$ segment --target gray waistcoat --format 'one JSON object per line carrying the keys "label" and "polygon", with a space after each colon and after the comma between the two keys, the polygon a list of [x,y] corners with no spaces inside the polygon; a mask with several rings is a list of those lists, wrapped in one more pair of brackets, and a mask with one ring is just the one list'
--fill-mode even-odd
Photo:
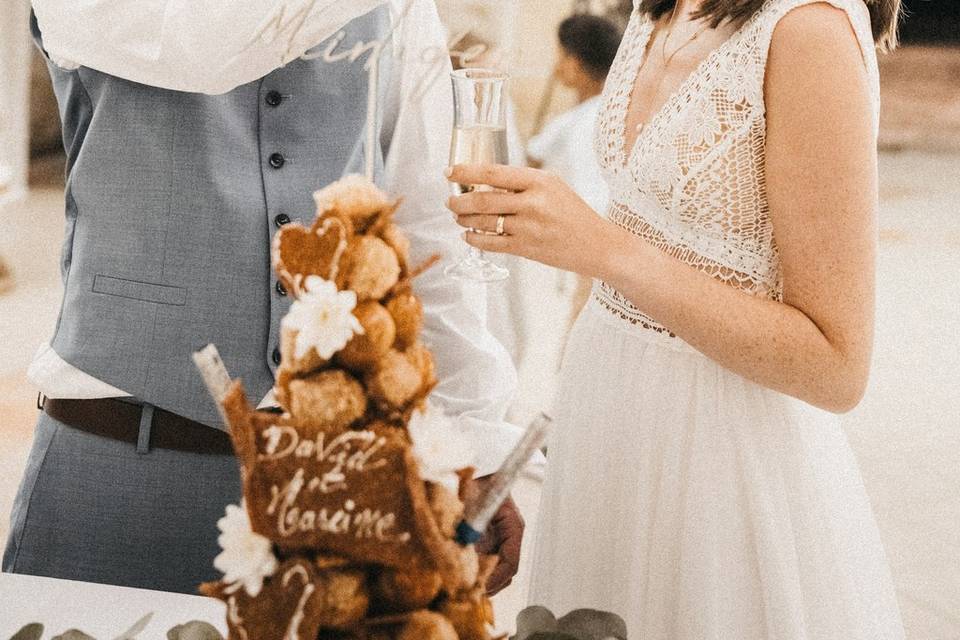
{"label": "gray waistcoat", "polygon": [[[66,233],[61,262],[65,293],[52,347],[68,363],[149,403],[206,424],[219,426],[219,417],[192,362],[190,353],[208,343],[215,343],[233,377],[241,377],[255,402],[272,386],[280,321],[290,305],[270,269],[270,238],[286,219],[309,222],[313,216],[312,191],[350,172],[362,172],[367,76],[362,67],[366,57],[356,61],[297,60],[265,77],[217,97],[147,87],[83,67],[71,72],[49,65],[61,113],[67,158]],[[389,12],[384,6],[348,24],[340,52],[356,43],[382,38],[389,30]],[[383,156],[382,141],[374,151],[379,172]],[[390,65],[384,63],[381,79],[387,79]],[[40,45],[40,35],[33,20],[34,35]]]}

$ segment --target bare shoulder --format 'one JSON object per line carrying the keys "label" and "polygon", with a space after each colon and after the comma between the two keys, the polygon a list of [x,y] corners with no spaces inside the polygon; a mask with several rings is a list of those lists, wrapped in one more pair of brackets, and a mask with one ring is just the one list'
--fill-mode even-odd
{"label": "bare shoulder", "polygon": [[[765,78],[765,92],[769,107],[776,105],[792,110],[812,107],[818,111],[824,109],[835,112],[845,107],[856,108],[858,112],[867,107],[869,100],[869,82],[859,41],[847,11],[827,2],[814,2],[799,6],[783,16],[775,27],[770,45]],[[843,0],[853,3],[861,0]]]}
{"label": "bare shoulder", "polygon": [[[818,69],[826,70],[854,66],[863,69],[863,55],[849,12],[827,1],[803,4],[789,11],[777,23],[771,40],[768,65],[775,70],[777,66],[788,65],[796,72]],[[852,6],[861,0],[842,0],[841,5],[850,2]]]}
{"label": "bare shoulder", "polygon": [[[857,209],[863,202],[841,204],[856,192],[865,199],[874,192],[874,167],[876,160],[875,107],[867,69],[854,28],[846,11],[822,1],[800,6],[784,16],[775,28],[768,58],[764,90],[766,113],[766,165],[768,184],[772,184],[771,203],[776,200],[779,213],[787,215],[803,202],[807,203],[801,218],[824,214],[839,215],[841,210]],[[783,215],[778,215],[781,228]]]}

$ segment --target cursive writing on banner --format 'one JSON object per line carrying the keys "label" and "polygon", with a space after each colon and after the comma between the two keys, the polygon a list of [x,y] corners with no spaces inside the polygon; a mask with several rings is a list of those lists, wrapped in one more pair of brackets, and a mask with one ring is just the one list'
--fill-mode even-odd
{"label": "cursive writing on banner", "polygon": [[353,499],[346,499],[341,508],[334,510],[325,507],[318,509],[306,509],[296,505],[305,487],[310,488],[305,481],[305,473],[302,468],[297,470],[292,479],[282,489],[275,484],[271,488],[272,499],[267,509],[267,515],[276,516],[277,530],[282,536],[287,537],[299,533],[319,532],[337,535],[353,535],[359,539],[368,539],[388,543],[405,543],[411,539],[410,532],[393,532],[397,519],[395,513],[386,513],[368,508],[360,509]]}
{"label": "cursive writing on banner", "polygon": [[373,459],[384,447],[386,439],[369,430],[344,432],[334,436],[327,443],[328,434],[320,431],[314,439],[302,439],[296,428],[288,426],[283,427],[274,425],[260,433],[266,441],[265,452],[259,455],[260,461],[272,461],[292,457],[300,459],[314,459],[323,465],[317,476],[310,481],[309,489],[318,490],[322,493],[329,493],[346,488],[346,472],[361,473],[378,469],[388,464],[384,458]]}

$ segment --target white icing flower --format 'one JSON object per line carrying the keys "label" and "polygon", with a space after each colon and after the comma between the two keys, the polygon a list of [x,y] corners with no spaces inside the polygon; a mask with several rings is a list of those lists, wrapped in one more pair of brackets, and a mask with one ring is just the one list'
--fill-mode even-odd
{"label": "white icing flower", "polygon": [[420,469],[422,479],[441,484],[456,493],[459,485],[459,478],[456,472],[471,465],[475,457],[475,441],[466,433],[464,422],[446,415],[440,408],[428,404],[425,412],[415,411],[407,427],[413,444],[413,452]]}
{"label": "white icing flower", "polygon": [[315,275],[305,278],[304,289],[298,300],[294,301],[288,313],[282,321],[283,325],[297,330],[294,356],[298,359],[305,357],[311,348],[315,348],[321,358],[328,359],[347,344],[354,334],[362,334],[364,330],[358,319],[352,313],[357,303],[356,293],[352,291],[338,291],[334,283]]}
{"label": "white icing flower", "polygon": [[226,509],[226,515],[218,521],[217,525],[222,533],[218,538],[218,542],[223,550],[214,560],[214,567],[224,574],[223,580],[230,585],[227,589],[227,593],[233,593],[243,587],[249,596],[256,597],[262,589],[263,580],[275,573],[278,567],[278,561],[273,553],[272,544],[268,538],[253,532],[246,509],[242,506],[228,505]]}

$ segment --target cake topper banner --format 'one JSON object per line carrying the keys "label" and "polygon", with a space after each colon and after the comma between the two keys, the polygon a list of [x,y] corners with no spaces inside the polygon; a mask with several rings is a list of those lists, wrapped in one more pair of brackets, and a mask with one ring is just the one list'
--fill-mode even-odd
{"label": "cake topper banner", "polygon": [[[397,0],[393,3],[385,2],[380,4],[391,4],[396,15],[392,16],[390,29],[383,37],[367,41],[361,40],[350,41],[346,29],[341,29],[323,42],[300,54],[296,54],[296,43],[309,23],[310,16],[317,10],[336,10],[340,8],[335,2],[315,0],[299,9],[291,9],[285,4],[278,5],[256,30],[244,47],[250,49],[266,43],[285,47],[280,58],[282,65],[295,58],[307,61],[318,60],[331,64],[344,62],[353,63],[363,60],[363,69],[368,70],[380,60],[386,47],[393,41],[401,60],[432,64],[442,68],[444,60],[449,58],[461,66],[467,66],[477,61],[494,49],[492,45],[477,38],[474,27],[449,28],[446,46],[424,43],[416,38],[397,39],[397,35],[408,23],[417,0]],[[469,2],[448,2],[447,5],[472,4]]]}
{"label": "cake topper banner", "polygon": [[[208,0],[185,3],[168,0],[140,0],[132,9],[115,0],[91,0],[80,4],[71,0],[33,0],[32,4],[43,39],[44,47],[54,63],[69,70],[83,66],[132,81],[160,88],[217,95],[256,80],[300,57],[319,57],[327,62],[355,61],[363,57],[368,71],[388,42],[396,40],[395,35],[414,11],[412,37],[405,33],[404,40],[411,50],[409,60],[441,59],[447,56],[446,47],[438,45],[435,37],[422,48],[417,41],[421,21],[434,6],[431,0]],[[371,42],[347,42],[350,22],[384,5],[391,5],[391,26],[386,36]],[[106,32],[101,28],[105,23],[111,26]]]}
{"label": "cake topper banner", "polygon": [[[134,10],[120,9],[116,0],[93,0],[81,4],[67,0],[32,0],[46,50],[55,64],[71,70],[83,66],[142,84],[171,90],[219,95],[259,79],[299,58],[333,64],[362,62],[359,72],[368,74],[364,175],[373,180],[377,145],[377,116],[380,109],[380,69],[386,50],[405,67],[402,99],[409,106],[425,102],[431,87],[444,80],[452,58],[460,66],[474,66],[489,50],[488,44],[471,39],[471,28],[454,30],[446,43],[438,29],[432,0],[277,0],[267,3],[256,0],[203,0],[193,3],[175,3],[170,0],[140,0]],[[349,24],[384,5],[390,5],[390,27],[377,39],[351,41]],[[104,23],[112,26],[106,33],[101,27]],[[463,1],[464,8],[476,3]]]}
{"label": "cake topper banner", "polygon": [[[409,88],[401,92],[410,106],[423,102],[436,82],[444,82],[452,60],[457,60],[458,66],[468,66],[489,52],[485,43],[475,43],[464,50],[457,50],[456,46],[469,38],[469,29],[456,33],[450,41],[442,45],[425,42],[406,33],[399,37],[404,29],[416,33],[422,29],[416,22],[423,16],[413,15],[417,0],[403,0],[396,15],[392,16],[391,26],[384,36],[375,40],[347,42],[347,31],[342,30],[326,41],[300,55],[303,60],[319,60],[330,64],[344,62],[355,63],[363,60],[362,69],[368,74],[365,134],[365,149],[377,149],[378,121],[377,117],[380,106],[380,70],[387,47],[392,45],[391,53],[402,65],[413,67],[415,73],[410,74],[414,79]],[[269,22],[255,36],[255,40],[280,37],[285,31],[282,24]],[[375,153],[365,153],[364,176],[373,182],[375,175]],[[286,35],[288,48],[298,35],[298,29]],[[424,109],[430,105],[420,104]]]}
{"label": "cake topper banner", "polygon": [[241,385],[235,382],[222,400],[243,472],[243,491],[253,531],[272,540],[284,551],[319,550],[365,562],[375,562],[404,569],[431,566],[433,557],[422,541],[432,536],[428,502],[410,447],[401,430],[384,423],[374,423],[359,431],[346,428],[326,430],[295,423],[288,416],[252,410]]}

